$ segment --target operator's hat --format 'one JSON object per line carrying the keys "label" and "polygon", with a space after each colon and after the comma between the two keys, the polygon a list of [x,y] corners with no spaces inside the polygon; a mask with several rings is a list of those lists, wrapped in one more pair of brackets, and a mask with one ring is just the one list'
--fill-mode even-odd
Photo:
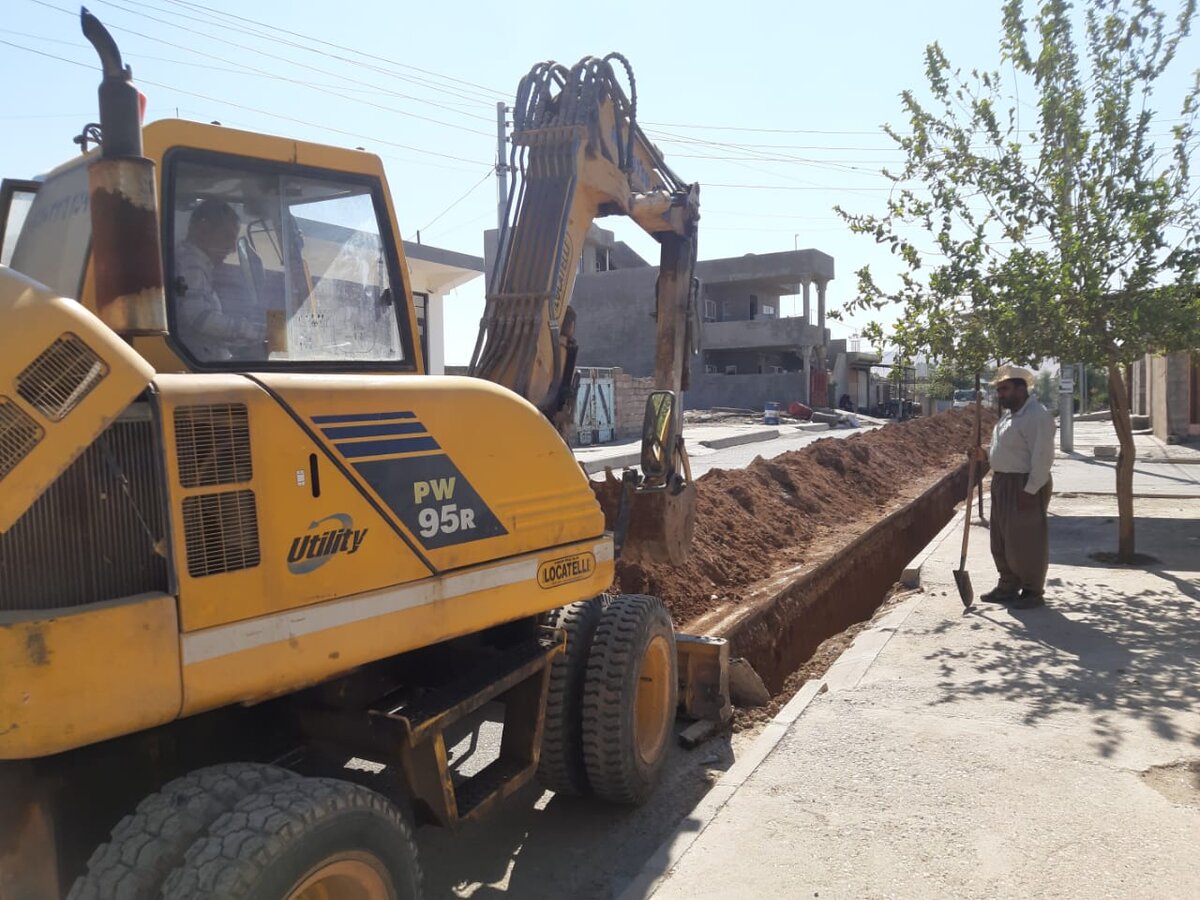
{"label": "operator's hat", "polygon": [[1028,389],[1033,390],[1036,382],[1035,374],[1030,369],[1014,365],[1006,364],[1000,366],[996,371],[992,382],[993,386],[1009,380],[1017,380],[1024,381]]}

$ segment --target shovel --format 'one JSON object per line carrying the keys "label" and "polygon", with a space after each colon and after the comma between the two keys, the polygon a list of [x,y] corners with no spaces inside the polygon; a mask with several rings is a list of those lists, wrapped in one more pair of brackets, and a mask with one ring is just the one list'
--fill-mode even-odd
{"label": "shovel", "polygon": [[981,404],[978,399],[979,383],[979,375],[976,379],[976,441],[969,459],[968,478],[966,497],[963,537],[959,568],[953,572],[958,591],[964,607],[971,607],[974,595],[969,573],[965,569],[975,488],[976,466],[976,449],[979,445],[981,433]]}

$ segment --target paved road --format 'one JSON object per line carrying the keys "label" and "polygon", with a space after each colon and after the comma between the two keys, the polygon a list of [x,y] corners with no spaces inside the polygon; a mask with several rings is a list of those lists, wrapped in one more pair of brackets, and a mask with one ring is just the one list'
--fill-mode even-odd
{"label": "paved road", "polygon": [[743,468],[751,463],[758,456],[769,459],[786,452],[798,450],[820,439],[827,438],[844,438],[871,429],[867,428],[848,429],[842,428],[822,432],[786,433],[773,440],[743,444],[715,451],[704,447],[689,446],[693,475],[698,478],[713,468],[735,469]]}

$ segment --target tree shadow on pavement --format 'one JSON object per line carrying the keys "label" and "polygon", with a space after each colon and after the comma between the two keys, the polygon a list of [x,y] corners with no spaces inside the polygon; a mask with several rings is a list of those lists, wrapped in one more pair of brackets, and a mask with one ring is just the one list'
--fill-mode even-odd
{"label": "tree shadow on pavement", "polygon": [[1052,505],[1050,520],[1050,564],[1133,570],[1141,569],[1157,573],[1164,569],[1188,572],[1200,572],[1200,518],[1134,517],[1136,548],[1155,557],[1159,561],[1146,566],[1124,567],[1097,561],[1090,555],[1098,551],[1116,551],[1118,538],[1117,516],[1083,516],[1055,515]]}
{"label": "tree shadow on pavement", "polygon": [[1101,758],[1115,755],[1135,721],[1160,738],[1192,748],[1200,747],[1200,731],[1194,716],[1200,702],[1200,578],[1187,578],[1187,573],[1199,571],[1200,551],[1188,542],[1198,531],[1196,520],[1139,519],[1139,546],[1154,552],[1163,562],[1139,571],[1124,567],[1105,568],[1087,558],[1088,543],[1110,526],[1101,518],[1058,517],[1051,525],[1052,569],[1046,592],[1047,606],[1023,611],[981,604],[966,612],[972,631],[995,637],[968,649],[942,648],[926,657],[940,665],[936,705],[963,703],[982,696],[1012,701],[1023,713],[1020,720],[1027,725],[1049,724],[1057,716],[1087,711],[1092,725],[1094,749]]}

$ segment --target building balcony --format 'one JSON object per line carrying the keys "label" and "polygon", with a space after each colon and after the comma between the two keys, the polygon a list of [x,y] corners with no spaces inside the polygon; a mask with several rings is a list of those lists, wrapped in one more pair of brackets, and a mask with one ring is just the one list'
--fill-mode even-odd
{"label": "building balcony", "polygon": [[776,318],[719,322],[704,322],[702,329],[702,347],[707,350],[733,350],[756,349],[790,350],[799,348],[823,345],[821,331],[802,317]]}

